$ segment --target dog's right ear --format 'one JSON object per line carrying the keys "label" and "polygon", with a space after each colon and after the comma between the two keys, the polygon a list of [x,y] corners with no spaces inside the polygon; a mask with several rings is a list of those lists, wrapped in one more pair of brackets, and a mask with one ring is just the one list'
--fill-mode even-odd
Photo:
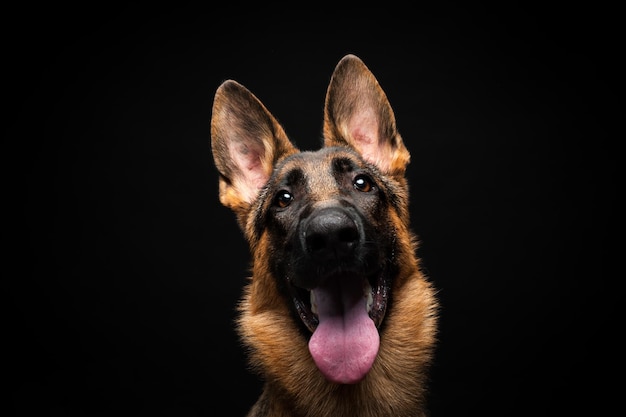
{"label": "dog's right ear", "polygon": [[219,182],[219,193],[220,203],[234,210],[242,228],[251,204],[257,197],[261,188],[266,184],[277,161],[283,157],[298,151],[290,141],[284,130],[275,118],[257,98],[245,87],[233,80],[227,80],[220,85],[215,94],[212,110],[211,127],[211,145],[214,161],[220,175]]}
{"label": "dog's right ear", "polygon": [[358,151],[364,158],[378,167],[385,174],[394,176],[397,180],[403,180],[406,168],[410,160],[410,155],[397,129],[394,113],[386,95],[375,77],[361,59],[354,55],[350,54],[343,57],[335,68],[327,91],[324,112],[324,146],[348,146]]}

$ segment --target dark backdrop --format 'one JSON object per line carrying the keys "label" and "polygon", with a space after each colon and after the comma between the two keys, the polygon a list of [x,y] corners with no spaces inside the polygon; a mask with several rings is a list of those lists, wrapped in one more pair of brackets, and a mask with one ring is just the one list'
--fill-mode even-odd
{"label": "dark backdrop", "polygon": [[248,251],[231,212],[217,202],[217,176],[210,153],[209,126],[213,94],[221,81],[232,77],[247,86],[269,107],[301,149],[318,148],[325,90],[334,66],[346,52],[360,56],[377,77],[395,109],[399,129],[413,157],[409,170],[413,226],[422,241],[420,255],[442,303],[440,336],[429,398],[433,417],[460,415],[562,415],[604,407],[608,393],[602,376],[612,371],[610,321],[616,310],[615,291],[609,279],[611,233],[617,195],[615,136],[606,126],[618,113],[612,110],[612,11],[554,4],[440,6],[400,10],[384,3],[353,17],[346,11],[303,9],[286,16],[278,10],[248,11],[242,4],[230,10],[164,6],[145,8],[131,2],[123,7],[7,9],[3,31],[6,104],[4,129],[7,229],[18,231],[10,237],[4,281],[9,295],[6,338],[11,415],[118,416],[243,416],[260,392],[260,382],[248,371],[232,325],[234,309],[247,273]]}

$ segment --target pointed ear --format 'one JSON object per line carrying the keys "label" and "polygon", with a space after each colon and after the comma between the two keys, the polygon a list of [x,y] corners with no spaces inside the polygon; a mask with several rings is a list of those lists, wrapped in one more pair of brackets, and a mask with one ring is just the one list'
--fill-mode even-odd
{"label": "pointed ear", "polygon": [[324,146],[349,146],[358,151],[366,160],[375,165],[384,173],[397,177],[402,177],[410,160],[410,156],[396,128],[395,116],[386,96],[375,77],[360,59],[353,55],[345,55],[335,68],[327,91],[324,112]]}
{"label": "pointed ear", "polygon": [[219,197],[222,204],[234,210],[242,221],[248,211],[252,202],[256,199],[261,188],[266,184],[277,161],[286,155],[297,152],[279,123],[260,101],[247,89],[233,80],[227,80],[220,85],[215,94],[212,110],[211,127],[211,145],[214,161],[220,175],[219,182]]}

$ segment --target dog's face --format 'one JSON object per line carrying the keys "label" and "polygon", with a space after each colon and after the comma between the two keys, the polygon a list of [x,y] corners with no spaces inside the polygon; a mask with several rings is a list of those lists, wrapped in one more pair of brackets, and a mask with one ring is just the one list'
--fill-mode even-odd
{"label": "dog's face", "polygon": [[[277,280],[283,296],[291,300],[292,311],[305,327],[303,331],[312,333],[309,348],[320,369],[329,377],[344,382],[360,380],[377,354],[379,340],[378,328],[382,324],[389,298],[391,278],[396,273],[394,255],[396,250],[395,227],[389,213],[398,211],[398,195],[403,195],[395,184],[350,148],[329,147],[315,152],[297,153],[286,158],[277,166],[259,199],[254,218],[255,235],[265,234],[274,254],[269,260],[271,273]],[[355,364],[343,371],[339,378],[329,366],[350,351],[360,352],[359,367]],[[337,339],[341,339],[342,349],[336,348]]]}
{"label": "dog's face", "polygon": [[400,203],[398,186],[381,174],[376,167],[361,158],[359,154],[348,148],[330,147],[314,152],[297,153],[288,157],[277,166],[261,195],[256,209],[254,223],[257,236],[265,231],[275,256],[270,260],[272,274],[280,280],[280,287],[295,301],[293,305],[304,325],[311,332],[315,331],[319,322],[318,315],[324,311],[324,302],[341,306],[341,300],[328,299],[330,291],[323,292],[334,285],[344,285],[352,297],[365,298],[368,314],[376,326],[380,326],[385,313],[395,246],[394,226],[389,214],[391,205]]}
{"label": "dog's face", "polygon": [[[271,339],[282,338],[278,331],[268,330],[255,321],[268,311],[288,334],[308,343],[309,351],[317,367],[328,380],[344,384],[356,383],[366,376],[379,352],[380,333],[385,326],[386,312],[392,302],[392,290],[407,274],[399,273],[400,269],[417,269],[413,258],[414,242],[408,223],[408,192],[404,174],[409,155],[396,128],[393,113],[385,95],[372,74],[356,56],[346,56],[336,67],[327,92],[324,115],[324,147],[317,151],[300,152],[289,140],[282,127],[258,99],[244,87],[232,80],[224,82],[215,95],[212,123],[212,146],[215,162],[220,174],[220,201],[233,210],[250,244],[253,260],[253,277],[242,312],[247,316],[240,323],[246,338],[256,340],[253,347],[266,344],[285,350],[284,357],[288,357],[291,351]],[[284,322],[284,312],[293,318],[293,324]],[[273,336],[258,336],[267,333]]]}

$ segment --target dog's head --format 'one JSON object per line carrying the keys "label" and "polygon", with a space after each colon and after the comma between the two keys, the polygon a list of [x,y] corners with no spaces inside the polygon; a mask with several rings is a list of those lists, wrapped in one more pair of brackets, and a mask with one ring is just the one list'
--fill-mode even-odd
{"label": "dog's head", "polygon": [[413,238],[409,231],[408,196],[405,172],[410,156],[396,127],[394,114],[385,94],[368,68],[355,55],[348,55],[339,62],[333,74],[327,91],[324,110],[323,147],[317,151],[301,151],[294,146],[277,120],[251,92],[234,80],[225,81],[217,90],[214,101],[211,128],[213,156],[219,172],[219,200],[236,213],[237,219],[250,244],[253,261],[252,286],[248,293],[257,311],[286,308],[291,316],[298,318],[298,335],[308,340],[309,349],[317,366],[329,380],[340,383],[356,383],[367,374],[378,352],[380,330],[383,326],[394,278],[400,280],[398,253],[413,250]]}

